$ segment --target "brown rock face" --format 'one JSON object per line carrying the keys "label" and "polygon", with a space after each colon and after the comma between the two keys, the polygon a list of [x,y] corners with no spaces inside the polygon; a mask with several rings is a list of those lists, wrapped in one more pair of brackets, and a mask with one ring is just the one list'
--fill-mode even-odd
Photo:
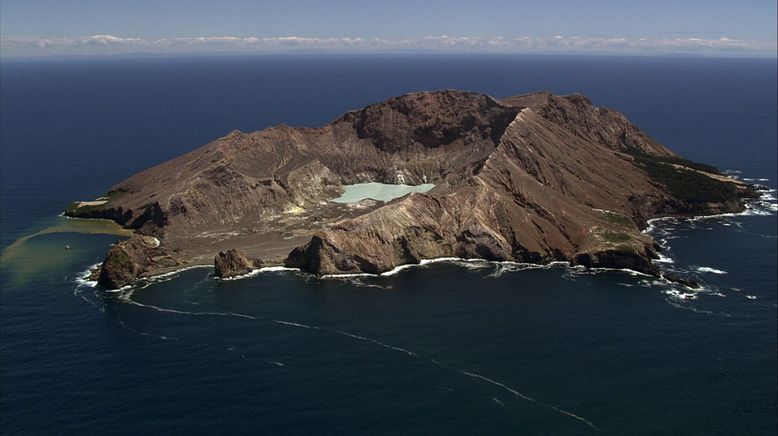
{"label": "brown rock face", "polygon": [[130,284],[146,273],[158,268],[167,268],[176,266],[177,262],[158,247],[158,241],[152,237],[136,235],[126,240],[118,242],[111,247],[107,254],[105,259],[100,268],[98,279],[98,284],[107,289],[117,289]]}
{"label": "brown rock face", "polygon": [[[202,262],[218,251],[235,247],[245,254],[227,252],[216,257],[215,265],[227,274],[246,270],[250,255],[318,274],[386,271],[402,264],[443,256],[529,262],[569,261],[592,267],[630,268],[656,275],[653,239],[639,231],[647,219],[657,216],[738,211],[750,188],[715,173],[716,169],[684,160],[645,134],[618,112],[594,106],[584,95],[558,96],[543,92],[496,99],[486,95],[456,91],[436,91],[404,95],[351,112],[318,129],[278,126],[252,133],[235,132],[177,158],[137,174],[113,187],[106,196],[85,206],[71,206],[65,213],[74,216],[110,218],[142,234],[161,238],[164,250],[180,262]],[[329,202],[343,191],[342,185],[363,182],[435,184],[435,188],[424,194],[412,194],[388,203],[372,202],[346,206]],[[111,248],[104,284],[119,285],[160,268],[156,262],[147,262],[129,241]]]}
{"label": "brown rock face", "polygon": [[457,93],[419,93],[394,98],[358,111],[352,112],[343,117],[342,122],[352,122],[359,138],[367,138],[378,148],[384,151],[397,152],[415,144],[428,148],[435,148],[456,143],[471,147],[491,141],[492,145],[496,145],[505,129],[517,114],[519,109],[511,106],[505,106],[485,95],[473,95],[463,98]]}
{"label": "brown rock face", "polygon": [[582,253],[575,256],[572,263],[575,265],[582,265],[588,268],[598,268],[602,267],[606,268],[627,269],[637,271],[656,276],[659,274],[659,268],[650,261],[651,258],[630,250],[612,249],[588,253]]}
{"label": "brown rock face", "polygon": [[226,251],[221,251],[215,256],[214,260],[215,276],[221,278],[228,278],[246,274],[252,271],[256,267],[260,267],[263,263],[258,260],[250,260],[241,252],[235,249],[231,249]]}

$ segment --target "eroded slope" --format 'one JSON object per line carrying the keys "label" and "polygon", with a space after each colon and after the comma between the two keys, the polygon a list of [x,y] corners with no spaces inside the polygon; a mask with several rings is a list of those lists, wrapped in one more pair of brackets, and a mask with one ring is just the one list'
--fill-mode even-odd
{"label": "eroded slope", "polygon": [[[74,205],[66,212],[72,216],[106,217],[161,241],[142,265],[127,265],[132,272],[114,277],[142,276],[175,266],[207,262],[219,251],[234,247],[269,264],[284,264],[319,274],[366,272],[377,273],[427,258],[450,256],[531,262],[565,260],[590,266],[627,267],[656,275],[653,240],[639,231],[648,218],[660,215],[730,211],[741,208],[738,198],[749,194],[749,188],[714,174],[715,169],[685,161],[641,131],[618,112],[597,107],[581,95],[561,97],[546,93],[534,93],[498,100],[482,94],[453,91],[408,94],[353,111],[320,128],[275,127],[252,133],[233,132],[192,152],[142,172],[113,187],[100,202]],[[437,186],[426,194],[414,194],[386,203],[368,201],[358,205],[342,205],[329,202],[343,191],[342,185],[361,182],[406,183],[433,183]],[[123,268],[109,255],[104,267]],[[163,266],[152,259],[166,259]]]}

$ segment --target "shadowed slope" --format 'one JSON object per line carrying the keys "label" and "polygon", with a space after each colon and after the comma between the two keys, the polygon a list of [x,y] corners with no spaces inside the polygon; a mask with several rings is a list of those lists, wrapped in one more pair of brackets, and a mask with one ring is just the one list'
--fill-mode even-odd
{"label": "shadowed slope", "polygon": [[[153,258],[175,259],[177,264],[204,263],[218,251],[236,247],[271,264],[282,263],[320,274],[386,271],[400,265],[434,257],[452,256],[533,262],[567,260],[589,266],[627,267],[656,275],[653,240],[638,230],[648,218],[659,215],[740,210],[739,197],[748,195],[748,188],[710,173],[716,170],[685,161],[641,131],[618,112],[596,107],[580,94],[562,97],[542,92],[497,100],[482,94],[453,91],[411,93],[353,111],[320,128],[273,127],[254,133],[233,132],[192,152],[142,172],[115,186],[100,202],[72,205],[68,215],[110,218],[138,232],[159,237],[163,244],[145,258],[152,259],[136,276],[150,274],[163,268]],[[362,182],[435,184],[433,191],[412,194],[392,201],[344,205],[330,202],[344,191],[341,185]],[[691,195],[671,181],[676,174],[680,180],[705,180],[705,188]]]}

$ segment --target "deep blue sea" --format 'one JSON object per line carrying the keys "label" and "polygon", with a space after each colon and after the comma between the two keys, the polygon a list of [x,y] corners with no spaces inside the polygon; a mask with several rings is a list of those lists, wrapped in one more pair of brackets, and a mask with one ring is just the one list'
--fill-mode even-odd
{"label": "deep blue sea", "polygon": [[[0,301],[0,432],[4,434],[322,434],[649,435],[777,434],[776,219],[776,61],[752,59],[389,55],[364,57],[148,57],[0,61],[0,230],[3,250]],[[252,131],[280,123],[316,127],[350,110],[405,92],[445,88],[485,92],[497,97],[541,90],[585,93],[595,104],[620,110],[652,136],[688,158],[710,163],[773,189],[746,215],[654,224],[653,234],[665,245],[666,267],[697,277],[705,286],[695,293],[624,273],[586,274],[564,268],[530,269],[483,263],[436,263],[401,271],[390,277],[324,281],[291,272],[270,272],[231,282],[215,282],[209,269],[191,269],[118,294],[104,294],[78,281],[79,274],[100,260],[116,236],[78,233],[59,213],[71,200],[93,198],[131,174],[190,150],[232,130]],[[13,241],[49,229],[20,243]]]}

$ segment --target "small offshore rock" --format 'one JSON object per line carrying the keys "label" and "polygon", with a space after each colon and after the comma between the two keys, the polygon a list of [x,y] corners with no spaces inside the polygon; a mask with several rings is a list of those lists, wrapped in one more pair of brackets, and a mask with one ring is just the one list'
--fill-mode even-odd
{"label": "small offshore rock", "polygon": [[700,287],[699,283],[695,280],[683,277],[679,275],[671,273],[663,274],[663,276],[666,280],[686,286],[690,288],[695,288],[695,289]]}
{"label": "small offshore rock", "polygon": [[[171,268],[181,265],[178,261],[163,250],[157,238],[137,234],[125,240],[121,240],[112,245],[99,269],[97,277],[98,284],[105,289],[118,289],[133,283],[144,274],[164,268]],[[95,277],[94,271],[89,277]]]}
{"label": "small offshore rock", "polygon": [[101,266],[98,281],[99,285],[107,289],[117,289],[130,284],[134,282],[141,274],[147,270],[151,262],[150,257],[156,249],[147,246],[144,242],[141,236],[136,235],[129,239],[118,242],[112,246]]}
{"label": "small offshore rock", "polygon": [[258,259],[250,259],[243,253],[235,249],[231,249],[226,251],[221,251],[214,257],[214,276],[221,278],[228,278],[246,274],[250,272],[256,267],[261,267],[262,261]]}

